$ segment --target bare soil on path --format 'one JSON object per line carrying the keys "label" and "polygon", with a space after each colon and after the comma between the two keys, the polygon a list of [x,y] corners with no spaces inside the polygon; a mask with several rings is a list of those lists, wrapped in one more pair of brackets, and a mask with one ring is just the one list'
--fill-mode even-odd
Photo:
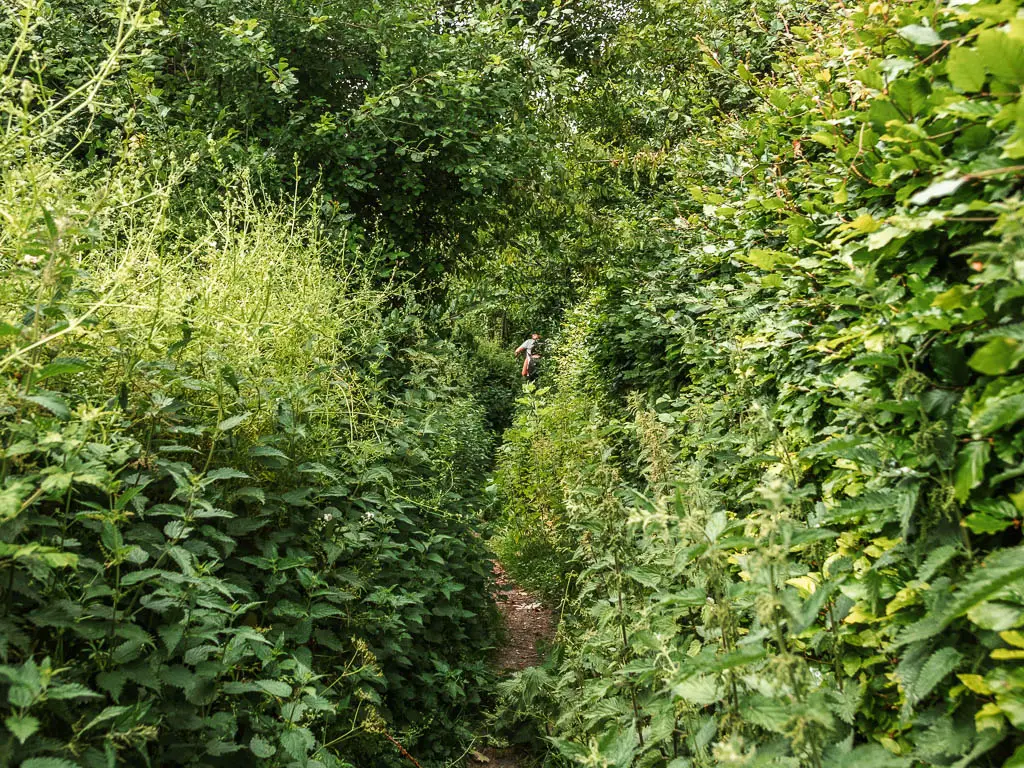
{"label": "bare soil on path", "polygon": [[[540,664],[541,658],[537,644],[552,638],[554,625],[552,612],[534,597],[513,583],[499,563],[495,562],[494,569],[498,586],[496,600],[502,614],[505,632],[504,643],[497,651],[494,662],[495,669],[504,674],[510,674]],[[502,749],[488,747],[472,752],[467,765],[471,768],[520,768],[522,764],[517,757],[515,748]]]}

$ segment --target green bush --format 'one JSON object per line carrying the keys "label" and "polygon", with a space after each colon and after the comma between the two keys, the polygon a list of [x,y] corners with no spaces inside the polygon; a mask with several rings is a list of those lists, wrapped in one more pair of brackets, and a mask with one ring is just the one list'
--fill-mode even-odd
{"label": "green bush", "polygon": [[[715,73],[751,88],[748,107],[723,112],[710,104],[690,136],[673,131],[669,115],[651,105],[645,116],[675,140],[646,146],[643,159],[631,133],[616,139],[633,154],[633,180],[605,166],[579,172],[606,185],[601,211],[609,230],[632,232],[609,252],[590,298],[588,329],[556,362],[559,384],[538,413],[521,412],[500,466],[514,489],[513,465],[542,467],[545,492],[506,502],[511,529],[547,510],[557,510],[547,540],[572,543],[566,571],[576,573],[556,664],[545,676],[526,674],[505,688],[511,703],[534,712],[562,761],[585,765],[1017,766],[1022,762],[1024,575],[1020,352],[1022,304],[1019,98],[1024,40],[1016,4],[852,3],[844,10],[780,5],[781,17],[761,6],[739,22],[770,30],[778,42],[769,68],[729,62],[707,43],[699,70],[666,79],[666,101]],[[655,30],[623,26],[611,51]],[[692,9],[662,10],[680,24]],[[546,445],[588,445],[587,450],[549,450]]]}
{"label": "green bush", "polygon": [[[47,127],[74,103],[41,110],[8,100],[4,111],[14,117],[0,145],[0,382],[0,718],[0,764],[25,766],[234,765],[240,760],[304,766],[398,764],[393,738],[425,760],[454,756],[469,733],[460,716],[479,702],[495,628],[490,557],[471,526],[492,438],[472,394],[451,385],[450,360],[408,334],[418,323],[415,303],[375,287],[376,260],[326,224],[308,201],[270,202],[245,185],[221,199],[215,213],[193,211],[183,229],[171,204],[178,170],[116,164],[80,171],[53,158]],[[103,92],[102,74],[88,87]]]}

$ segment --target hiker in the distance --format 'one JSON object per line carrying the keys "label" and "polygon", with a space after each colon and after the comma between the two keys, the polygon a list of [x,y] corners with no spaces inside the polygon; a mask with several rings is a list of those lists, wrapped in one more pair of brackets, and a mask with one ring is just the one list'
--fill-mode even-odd
{"label": "hiker in the distance", "polygon": [[538,366],[537,362],[540,358],[539,350],[540,334],[534,333],[516,349],[514,354],[517,358],[521,353],[525,352],[525,357],[522,370],[522,376],[531,382],[536,379],[538,371]]}

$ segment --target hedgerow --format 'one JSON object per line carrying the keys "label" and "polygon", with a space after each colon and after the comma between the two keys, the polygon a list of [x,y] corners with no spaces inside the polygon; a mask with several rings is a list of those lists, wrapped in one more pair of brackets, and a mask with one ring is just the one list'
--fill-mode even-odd
{"label": "hedgerow", "polygon": [[[580,225],[616,234],[583,312],[562,325],[554,372],[518,415],[499,466],[511,569],[542,575],[552,593],[567,593],[559,650],[544,669],[525,673],[504,688],[509,707],[535,722],[564,762],[585,765],[871,765],[1021,765],[1024,703],[1024,588],[1021,349],[1021,124],[1017,108],[1024,79],[1024,33],[1016,3],[915,2],[803,6],[760,2],[738,18],[728,2],[652,9],[650,17],[619,29],[619,41],[666,65],[648,72],[665,86],[654,102],[689,101],[689,125],[651,102],[636,109],[646,128],[580,147],[610,160],[581,167],[603,223]],[[756,62],[730,46],[698,38],[679,52],[649,44],[647,36],[687,21],[689,13],[718,13],[722,26],[741,25],[769,44]],[[747,96],[730,104],[696,86],[720,78]],[[692,68],[675,74],[666,63],[688,57]],[[522,528],[523,510],[548,524]]]}

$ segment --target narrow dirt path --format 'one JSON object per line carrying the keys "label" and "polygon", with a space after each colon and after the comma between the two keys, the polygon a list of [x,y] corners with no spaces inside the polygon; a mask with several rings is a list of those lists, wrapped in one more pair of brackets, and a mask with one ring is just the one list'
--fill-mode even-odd
{"label": "narrow dirt path", "polygon": [[[551,638],[554,628],[552,612],[539,601],[513,582],[496,561],[494,567],[499,590],[496,599],[503,618],[505,633],[505,642],[497,651],[494,663],[495,669],[504,674],[517,672],[541,662],[538,643]],[[486,747],[472,753],[468,764],[469,768],[521,768],[522,764],[516,754],[516,750]]]}

